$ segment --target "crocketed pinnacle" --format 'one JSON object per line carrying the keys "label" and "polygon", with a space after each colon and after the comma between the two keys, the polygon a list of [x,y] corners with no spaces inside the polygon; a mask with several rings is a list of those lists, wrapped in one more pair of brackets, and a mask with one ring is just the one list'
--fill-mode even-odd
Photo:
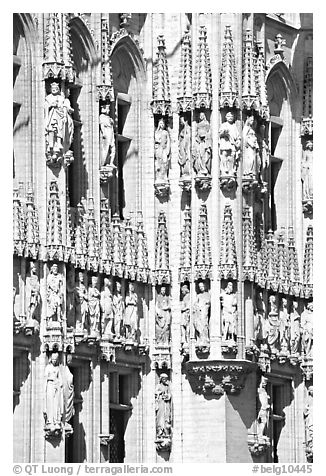
{"label": "crocketed pinnacle", "polygon": [[20,197],[17,188],[13,192],[13,234],[14,250],[14,254],[21,256],[23,255],[25,244],[25,221],[24,216],[23,209]]}
{"label": "crocketed pinnacle", "polygon": [[313,58],[309,56],[306,60],[305,69],[303,89],[303,117],[312,117],[313,113]]}
{"label": "crocketed pinnacle", "polygon": [[238,270],[237,261],[236,248],[234,228],[231,205],[225,205],[222,228],[222,232],[220,254],[219,266],[220,276],[225,279],[237,279],[237,268]]}
{"label": "crocketed pinnacle", "polygon": [[210,242],[208,223],[207,214],[207,208],[205,204],[202,204],[200,208],[199,214],[199,218],[197,232],[196,248],[195,267],[195,279],[202,279],[211,278],[212,266],[212,262]]}
{"label": "crocketed pinnacle", "polygon": [[186,281],[191,279],[192,254],[191,233],[191,211],[189,206],[186,206],[184,213],[184,221],[183,228],[181,234],[181,244],[180,259],[179,278],[180,282]]}
{"label": "crocketed pinnacle", "polygon": [[256,42],[257,50],[257,81],[259,100],[259,112],[261,117],[267,121],[269,120],[270,116],[266,84],[265,77],[265,61],[264,48],[261,40]]}
{"label": "crocketed pinnacle", "polygon": [[124,260],[124,277],[127,279],[136,280],[136,260],[135,237],[135,232],[132,226],[130,217],[128,217],[125,222],[124,243],[124,254],[123,252]]}
{"label": "crocketed pinnacle", "polygon": [[191,110],[193,105],[192,90],[192,58],[191,41],[190,32],[186,30],[182,39],[181,54],[181,60],[179,76],[178,95],[177,99],[179,111],[187,111]]}
{"label": "crocketed pinnacle", "polygon": [[219,104],[220,108],[229,107],[239,107],[239,98],[238,83],[234,50],[231,28],[230,25],[226,25],[225,30],[223,47],[221,71],[220,74],[220,88],[219,90],[220,100]]}
{"label": "crocketed pinnacle", "polygon": [[207,34],[206,27],[201,26],[199,32],[199,37],[197,49],[196,64],[196,68],[194,88],[194,92],[195,108],[204,108],[209,109],[211,105],[212,88],[212,84],[211,69],[209,52],[207,40]]}
{"label": "crocketed pinnacle", "polygon": [[75,263],[75,231],[73,225],[71,209],[70,205],[69,192],[67,185],[66,192],[66,244],[65,257],[65,261]]}
{"label": "crocketed pinnacle", "polygon": [[149,276],[148,252],[147,241],[143,225],[143,220],[142,213],[138,212],[137,226],[136,233],[136,256],[137,276],[137,280],[144,283],[148,282]]}
{"label": "crocketed pinnacle", "polygon": [[26,198],[26,233],[25,237],[26,241],[25,248],[25,256],[33,259],[37,259],[38,255],[39,247],[39,226],[37,212],[34,203],[34,198],[33,191],[30,183],[28,186]]}
{"label": "crocketed pinnacle", "polygon": [[119,216],[116,212],[112,218],[112,224],[111,222],[112,230],[112,275],[122,278],[123,276],[123,253],[124,243],[120,220]]}
{"label": "crocketed pinnacle", "polygon": [[75,78],[75,73],[73,65],[73,60],[71,40],[69,21],[69,16],[66,12],[61,14],[62,22],[62,56],[65,69],[65,79],[69,81],[69,82],[73,82]]}
{"label": "crocketed pinnacle", "polygon": [[253,224],[251,216],[249,207],[245,207],[243,210],[243,280],[254,281],[256,273],[257,267],[257,252],[255,240],[255,236],[253,230]]}
{"label": "crocketed pinnacle", "polygon": [[274,236],[272,230],[268,230],[267,237],[265,240],[265,267],[266,285],[267,289],[272,289],[275,293],[278,289],[277,268],[276,266],[277,258],[277,253],[275,241]]}
{"label": "crocketed pinnacle", "polygon": [[288,293],[289,288],[288,275],[288,255],[287,250],[285,244],[285,237],[284,239],[285,231],[284,227],[278,235],[277,246],[277,252],[276,269],[277,277],[279,285],[278,292]]}
{"label": "crocketed pinnacle", "polygon": [[170,283],[169,257],[169,242],[167,226],[166,221],[166,217],[164,211],[160,211],[158,218],[158,225],[156,235],[155,262],[155,278],[157,283],[160,284],[163,282]]}
{"label": "crocketed pinnacle", "polygon": [[304,252],[303,275],[304,297],[308,298],[312,297],[313,285],[313,228],[310,224],[307,229],[305,248]]}
{"label": "crocketed pinnacle", "polygon": [[49,259],[56,259],[62,262],[63,258],[63,251],[62,228],[62,215],[59,194],[58,186],[56,181],[52,181],[50,185],[50,189],[48,202],[47,213],[47,245],[48,255]]}
{"label": "crocketed pinnacle", "polygon": [[301,288],[300,275],[298,261],[297,251],[296,251],[294,235],[293,227],[289,227],[288,232],[288,274],[289,288],[289,292],[295,296],[299,296],[300,294]]}
{"label": "crocketed pinnacle", "polygon": [[258,93],[257,88],[257,82],[256,61],[251,32],[250,29],[247,29],[244,41],[243,64],[242,92],[242,102],[243,108],[248,109],[259,109]]}
{"label": "crocketed pinnacle", "polygon": [[75,232],[75,250],[76,266],[84,270],[86,266],[86,248],[87,250],[86,241],[87,232],[86,227],[85,210],[82,203],[77,204],[77,224]]}
{"label": "crocketed pinnacle", "polygon": [[92,197],[89,200],[88,212],[87,229],[87,269],[96,272],[98,269],[98,256],[99,248],[97,226],[94,214],[94,202]]}
{"label": "crocketed pinnacle", "polygon": [[112,262],[111,231],[110,222],[109,203],[108,199],[103,198],[105,199],[101,199],[100,210],[100,250],[99,271],[108,274],[112,273],[111,272]]}
{"label": "crocketed pinnacle", "polygon": [[170,112],[171,103],[170,96],[169,76],[168,71],[168,66],[166,54],[165,40],[163,35],[158,35],[158,43],[156,59],[153,66],[153,96],[152,105],[153,113],[160,114],[166,114]]}

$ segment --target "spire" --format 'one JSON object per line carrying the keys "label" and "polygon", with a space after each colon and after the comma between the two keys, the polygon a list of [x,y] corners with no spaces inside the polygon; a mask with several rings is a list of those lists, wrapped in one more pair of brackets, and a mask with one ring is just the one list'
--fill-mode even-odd
{"label": "spire", "polygon": [[37,212],[34,203],[34,197],[32,188],[30,183],[27,190],[26,203],[26,233],[25,237],[26,241],[25,248],[25,257],[30,257],[35,260],[38,258],[39,246],[39,226]]}
{"label": "spire", "polygon": [[237,73],[232,34],[230,25],[226,25],[225,30],[223,47],[221,71],[220,76],[220,88],[219,92],[220,96],[220,100],[219,104],[220,108],[229,107],[239,107],[239,95]]}
{"label": "spire", "polygon": [[112,275],[122,278],[123,276],[123,236],[119,216],[117,213],[113,215],[111,224],[112,226]]}
{"label": "spire", "polygon": [[75,71],[73,65],[73,59],[72,52],[71,39],[69,21],[69,14],[65,13],[61,13],[62,21],[62,55],[65,71],[65,78],[68,82],[73,83],[75,79]]}
{"label": "spire", "polygon": [[168,66],[166,54],[165,40],[163,35],[159,35],[157,39],[158,39],[158,43],[156,59],[153,66],[153,99],[151,105],[153,114],[167,115],[171,114],[171,109],[170,90],[169,83]]}
{"label": "spire", "polygon": [[250,29],[247,29],[244,41],[243,66],[242,91],[242,104],[244,109],[259,109],[259,104],[257,94],[256,60],[255,55],[253,48],[253,44],[252,37]]}
{"label": "spire", "polygon": [[237,279],[237,261],[236,248],[234,228],[233,222],[231,205],[227,204],[229,205],[225,205],[223,221],[222,228],[222,233],[219,265],[220,277],[226,279]]}
{"label": "spire", "polygon": [[298,261],[297,252],[295,246],[294,234],[293,227],[289,227],[288,232],[288,273],[289,289],[289,293],[299,298],[300,292],[302,287],[300,281],[300,277]]}
{"label": "spire", "polygon": [[191,41],[190,32],[186,30],[182,39],[181,54],[181,60],[179,76],[178,94],[177,101],[178,112],[192,111],[193,107],[192,86],[192,58]]}
{"label": "spire", "polygon": [[181,234],[181,248],[180,257],[179,280],[180,282],[187,281],[191,280],[192,253],[191,232],[191,211],[189,206],[186,206],[184,213],[184,221],[183,228]]}
{"label": "spire", "polygon": [[147,283],[149,279],[148,250],[146,236],[144,231],[143,222],[142,212],[138,212],[138,216],[136,234],[136,256],[137,276],[137,280],[144,283]]}
{"label": "spire", "polygon": [[204,279],[208,278],[211,279],[212,275],[212,263],[210,243],[208,223],[207,216],[207,209],[205,204],[202,204],[199,213],[199,218],[197,232],[196,250],[195,265],[195,279]]}
{"label": "spire", "polygon": [[257,41],[256,44],[258,53],[257,54],[257,81],[259,101],[259,112],[261,117],[267,121],[268,121],[270,117],[270,113],[269,109],[267,91],[265,77],[265,60],[264,49],[262,41]]}
{"label": "spire", "polygon": [[307,231],[305,247],[304,255],[303,274],[303,287],[304,297],[308,299],[308,298],[312,297],[313,293],[313,229],[312,225],[309,225]]}
{"label": "spire", "polygon": [[100,83],[97,87],[98,98],[103,101],[114,101],[113,82],[111,64],[111,50],[109,33],[108,22],[107,18],[102,18],[101,21],[101,78]]}
{"label": "spire", "polygon": [[62,54],[62,42],[60,18],[61,13],[49,13],[46,27],[45,31],[44,50],[43,75],[44,79],[53,78],[64,78],[65,76],[64,66]]}
{"label": "spire", "polygon": [[277,243],[276,258],[276,270],[278,282],[278,288],[279,292],[285,293],[287,294],[289,290],[288,273],[288,255],[286,250],[284,237],[285,233],[285,229],[283,227],[280,233],[279,232]]}
{"label": "spire", "polygon": [[277,260],[277,252],[274,238],[272,230],[269,231],[265,240],[265,269],[266,283],[267,289],[270,289],[275,292],[278,290],[277,270],[276,266]]}
{"label": "spire", "polygon": [[171,280],[171,273],[169,269],[169,243],[165,212],[160,211],[158,219],[158,224],[156,236],[155,259],[155,269],[154,273],[155,279],[156,284],[160,284],[164,283],[169,284]]}
{"label": "spire", "polygon": [[87,235],[86,227],[85,210],[83,204],[79,203],[77,206],[77,225],[75,231],[75,248],[76,262],[76,266],[84,270],[86,266],[86,233]]}
{"label": "spire", "polygon": [[98,261],[99,251],[98,234],[97,227],[94,214],[94,201],[92,197],[89,200],[88,212],[87,229],[87,269],[94,272],[98,272]]}
{"label": "spire", "polygon": [[64,251],[62,236],[62,217],[58,186],[56,181],[51,181],[50,185],[50,189],[47,212],[47,253],[48,259],[53,260],[63,261],[64,255],[63,251]]}
{"label": "spire", "polygon": [[254,281],[255,276],[257,268],[257,253],[255,241],[255,236],[253,230],[253,225],[249,207],[245,207],[243,210],[243,280]]}
{"label": "spire", "polygon": [[67,185],[66,192],[66,244],[65,257],[65,261],[75,263],[75,239],[74,232],[75,230],[73,224],[72,213],[70,205],[69,192]]}
{"label": "spire", "polygon": [[135,258],[136,260],[135,239],[135,233],[133,228],[131,224],[131,217],[127,217],[125,223],[124,251],[123,255],[124,259],[124,277],[127,279],[136,280],[136,263]]}
{"label": "spire", "polygon": [[102,273],[109,274],[111,273],[112,261],[111,262],[112,256],[111,231],[110,223],[109,200],[104,198],[105,199],[101,199],[100,218],[100,250],[99,271]]}
{"label": "spire", "polygon": [[25,223],[23,209],[20,197],[17,189],[14,189],[13,194],[13,232],[14,250],[14,254],[19,256],[23,256],[24,249],[25,245]]}
{"label": "spire", "polygon": [[301,128],[301,135],[313,135],[313,58],[309,56],[306,60],[305,69],[303,89],[303,104]]}
{"label": "spire", "polygon": [[208,109],[211,107],[212,91],[212,82],[210,60],[207,39],[207,32],[205,26],[200,26],[196,60],[196,68],[194,90],[194,94],[195,108],[204,108]]}

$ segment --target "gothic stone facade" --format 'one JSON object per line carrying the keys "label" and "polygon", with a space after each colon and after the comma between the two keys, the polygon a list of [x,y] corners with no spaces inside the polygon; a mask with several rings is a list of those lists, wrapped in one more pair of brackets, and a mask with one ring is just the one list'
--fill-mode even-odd
{"label": "gothic stone facade", "polygon": [[14,14],[13,62],[14,160],[13,231],[14,456],[20,462],[298,462],[313,461],[313,323],[312,279],[313,233],[312,154],[313,150],[312,71],[312,14],[218,14],[53,13],[47,14]]}

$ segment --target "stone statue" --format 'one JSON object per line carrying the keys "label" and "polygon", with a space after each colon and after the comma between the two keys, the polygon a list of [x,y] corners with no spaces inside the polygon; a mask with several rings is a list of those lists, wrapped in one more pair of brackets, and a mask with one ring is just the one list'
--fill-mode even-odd
{"label": "stone statue", "polygon": [[309,386],[308,389],[308,400],[303,413],[305,426],[305,438],[306,448],[313,450],[313,386]]}
{"label": "stone statue", "polygon": [[180,116],[180,121],[179,144],[179,156],[180,174],[182,178],[190,176],[190,169],[191,147],[191,128],[186,117],[184,116]]}
{"label": "stone statue", "polygon": [[104,286],[101,293],[101,298],[100,302],[102,314],[102,335],[107,335],[111,336],[113,332],[113,327],[114,319],[113,308],[112,285],[112,281],[108,278],[104,278]]}
{"label": "stone statue", "polygon": [[227,119],[223,122],[219,131],[219,144],[220,166],[220,176],[235,176],[240,150],[241,138],[236,125],[234,122],[234,116],[231,112],[227,112],[225,119]]}
{"label": "stone statue", "polygon": [[303,200],[307,200],[309,201],[313,199],[313,140],[308,140],[305,145],[305,149],[303,152],[302,161],[301,174],[303,185]]}
{"label": "stone statue", "polygon": [[258,389],[258,396],[260,407],[257,418],[257,434],[259,439],[263,438],[266,434],[267,429],[268,427],[270,411],[270,406],[269,402],[270,398],[266,390],[267,383],[267,379],[262,375],[260,385]]}
{"label": "stone statue", "polygon": [[138,297],[134,289],[134,285],[131,281],[128,286],[128,291],[125,298],[125,308],[124,323],[124,327],[125,335],[126,339],[131,339],[135,342],[137,340],[138,324]]}
{"label": "stone statue", "polygon": [[224,341],[229,340],[236,340],[237,332],[237,300],[236,295],[233,291],[233,282],[229,281],[224,291],[223,290],[220,297],[222,306],[222,323],[223,329],[222,334],[222,338]]}
{"label": "stone statue", "polygon": [[26,300],[27,318],[27,322],[32,322],[36,324],[39,320],[39,308],[41,300],[39,279],[37,275],[37,270],[35,262],[30,262],[30,273],[26,280]]}
{"label": "stone statue", "polygon": [[279,325],[280,341],[281,349],[284,353],[288,351],[290,338],[289,331],[289,316],[287,307],[288,307],[287,299],[282,297],[281,304],[279,315]]}
{"label": "stone statue", "polygon": [[45,97],[45,126],[46,148],[46,154],[49,159],[56,160],[64,155],[69,149],[72,142],[74,129],[74,123],[71,115],[73,111],[71,107],[69,99],[60,91],[59,84],[54,81],[51,85],[51,93]]}
{"label": "stone statue", "polygon": [[156,424],[156,438],[163,438],[170,437],[171,433],[172,421],[172,398],[168,376],[167,374],[163,373],[160,376],[160,380],[155,390],[155,402]]}
{"label": "stone statue", "polygon": [[88,325],[88,295],[86,287],[84,283],[84,275],[81,271],[78,274],[78,280],[77,285],[75,291],[75,304],[76,326],[76,330],[83,332]]}
{"label": "stone statue", "polygon": [[160,291],[156,299],[156,306],[155,329],[155,336],[157,344],[169,344],[170,338],[171,313],[170,298],[166,293],[166,287],[162,284]]}
{"label": "stone statue", "polygon": [[254,341],[257,342],[265,343],[267,339],[267,323],[266,308],[263,296],[263,293],[260,291],[256,293],[256,298],[254,304]]}
{"label": "stone statue", "polygon": [[45,404],[43,413],[45,421],[45,430],[54,433],[54,432],[62,429],[62,423],[64,411],[64,406],[63,383],[59,365],[59,357],[58,353],[53,353],[50,358],[49,364],[46,366],[45,373]]}
{"label": "stone statue", "polygon": [[290,350],[292,355],[298,354],[299,352],[300,336],[300,316],[298,312],[298,303],[297,301],[293,301],[292,306],[292,311],[290,317]]}
{"label": "stone statue", "polygon": [[248,116],[244,125],[242,134],[243,140],[243,177],[248,178],[255,178],[256,174],[257,160],[257,156],[259,152],[259,148],[256,134],[254,129],[255,123],[254,116]]}
{"label": "stone statue", "polygon": [[270,309],[268,316],[268,331],[267,342],[272,352],[277,352],[277,347],[279,340],[279,327],[280,327],[276,297],[274,294],[269,297]]}
{"label": "stone statue", "polygon": [[115,157],[116,151],[114,129],[114,122],[110,115],[110,104],[105,104],[101,106],[101,113],[99,117],[100,134],[101,160],[101,165],[113,165]]}
{"label": "stone statue", "polygon": [[124,317],[125,307],[124,301],[121,292],[121,284],[118,280],[116,283],[116,290],[113,296],[113,301],[114,323],[114,330],[115,336],[118,340],[121,336],[121,328]]}
{"label": "stone statue", "polygon": [[181,306],[181,344],[189,344],[190,340],[190,294],[188,285],[184,284],[181,288],[182,297]]}
{"label": "stone statue", "polygon": [[100,333],[100,292],[97,286],[98,280],[97,276],[91,276],[91,285],[88,290],[88,307],[90,324],[92,333]]}
{"label": "stone statue", "polygon": [[64,418],[66,431],[71,426],[67,424],[71,419],[75,413],[74,408],[74,392],[73,375],[70,370],[68,366],[72,358],[71,354],[68,354],[66,358],[67,362],[65,366],[62,369],[63,390],[64,408]]}
{"label": "stone statue", "polygon": [[154,146],[155,172],[155,181],[160,182],[168,182],[168,177],[170,162],[171,145],[171,141],[169,133],[166,129],[165,123],[163,118],[161,118],[158,123],[154,136],[155,145]]}
{"label": "stone statue", "polygon": [[308,358],[312,358],[313,344],[313,303],[309,302],[305,308],[303,312],[301,317],[302,333],[302,343],[304,355]]}
{"label": "stone statue", "polygon": [[76,293],[75,284],[75,273],[74,269],[70,269],[67,274],[66,287],[66,306],[67,326],[70,327],[75,327],[75,291]]}
{"label": "stone statue", "polygon": [[209,322],[210,314],[211,300],[210,293],[206,290],[204,282],[199,282],[198,287],[199,292],[198,292],[196,300],[193,307],[195,336],[196,340],[196,345],[201,346],[207,346],[209,342]]}
{"label": "stone statue", "polygon": [[211,132],[210,124],[209,123],[204,112],[201,112],[199,116],[199,121],[197,125],[195,143],[194,147],[193,162],[194,169],[198,176],[210,176],[211,172],[212,149]]}
{"label": "stone statue", "polygon": [[62,323],[63,307],[64,300],[63,289],[63,278],[62,274],[58,273],[58,264],[53,264],[50,270],[47,280],[47,313],[48,323],[52,324],[55,322]]}
{"label": "stone statue", "polygon": [[266,137],[266,128],[265,124],[261,124],[259,128],[259,133],[257,137],[260,150],[260,152],[257,156],[257,175],[261,181],[267,181],[267,170],[269,166],[270,158],[270,153],[268,143]]}

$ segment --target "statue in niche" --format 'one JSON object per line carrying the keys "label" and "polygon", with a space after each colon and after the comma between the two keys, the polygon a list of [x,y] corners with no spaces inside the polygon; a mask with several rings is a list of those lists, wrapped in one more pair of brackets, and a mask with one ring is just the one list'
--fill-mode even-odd
{"label": "statue in niche", "polygon": [[289,339],[290,341],[289,329],[290,325],[289,320],[289,316],[287,306],[288,308],[288,303],[286,298],[282,298],[281,303],[281,305],[279,315],[279,323],[280,343],[281,349],[283,352],[287,352],[289,347]]}
{"label": "statue in niche", "polygon": [[49,364],[46,366],[45,373],[45,404],[43,413],[45,421],[45,430],[53,433],[62,429],[62,423],[64,411],[64,404],[63,381],[59,365],[59,357],[58,353],[53,353],[50,358]]}
{"label": "statue in niche", "polygon": [[66,287],[67,294],[66,295],[66,306],[67,326],[70,327],[74,327],[75,325],[75,291],[76,293],[75,284],[75,273],[74,269],[70,269],[67,274]]}
{"label": "statue in niche", "polygon": [[270,404],[269,402],[270,398],[266,390],[266,388],[268,381],[263,375],[261,379],[260,385],[258,389],[258,398],[260,405],[260,407],[257,418],[257,433],[259,440],[266,436],[266,432],[268,427],[270,411]]}
{"label": "statue in niche", "polygon": [[305,145],[305,149],[304,149],[302,158],[301,175],[302,180],[303,184],[303,201],[311,201],[313,198],[313,140],[308,140]]}
{"label": "statue in niche", "polygon": [[97,286],[98,282],[97,276],[91,276],[91,285],[88,290],[88,307],[90,324],[91,328],[91,332],[96,334],[100,332],[100,292]]}
{"label": "statue in niche", "polygon": [[198,285],[198,291],[197,298],[195,302],[193,307],[195,336],[196,340],[196,345],[201,346],[207,346],[209,342],[209,322],[210,314],[211,300],[210,293],[206,290],[205,283],[201,281]]}
{"label": "statue in niche", "polygon": [[168,345],[170,340],[171,311],[170,298],[166,293],[166,288],[163,284],[158,295],[157,294],[156,302],[155,329],[155,333],[156,343],[160,345]]}
{"label": "statue in niche", "polygon": [[27,323],[32,323],[35,327],[39,328],[39,308],[41,300],[39,279],[37,273],[37,268],[35,262],[30,262],[30,273],[26,280],[26,287],[27,319]]}
{"label": "statue in niche", "polygon": [[168,182],[168,177],[170,162],[171,145],[171,141],[169,133],[166,129],[165,123],[163,118],[161,118],[158,123],[157,128],[154,135],[154,142],[155,140],[154,148],[155,170],[155,182]]}
{"label": "statue in niche", "polygon": [[55,321],[60,324],[62,323],[63,307],[64,300],[63,289],[63,276],[58,271],[58,264],[53,264],[50,270],[47,281],[47,314],[48,324],[53,325]]}
{"label": "statue in niche", "polygon": [[254,127],[255,127],[255,121],[254,116],[248,116],[244,125],[242,134],[243,140],[243,178],[255,178],[256,172],[257,156],[259,152],[259,148],[257,138]]}
{"label": "statue in niche", "polygon": [[121,335],[121,328],[124,316],[125,308],[125,306],[123,298],[121,292],[121,284],[118,280],[115,285],[116,289],[115,292],[113,296],[113,301],[114,323],[114,328],[115,338],[120,339]]}
{"label": "statue in niche", "polygon": [[189,288],[187,284],[183,284],[181,288],[182,297],[181,304],[181,344],[189,344],[190,340],[190,293]]}
{"label": "statue in niche", "polygon": [[155,402],[156,424],[156,438],[163,438],[170,437],[171,433],[172,421],[172,397],[170,387],[169,379],[167,374],[162,373],[158,384],[155,390]]}
{"label": "statue in niche", "polygon": [[272,352],[277,352],[277,347],[279,340],[279,328],[280,326],[278,313],[278,309],[275,295],[272,295],[269,297],[270,309],[268,316],[268,331],[267,342]]}
{"label": "statue in niche", "polygon": [[124,326],[124,330],[126,339],[132,339],[133,341],[137,341],[138,323],[138,297],[134,289],[134,284],[131,282],[129,282],[128,289],[125,299],[125,305]]}
{"label": "statue in niche", "polygon": [[116,151],[115,139],[114,128],[114,122],[110,115],[110,104],[103,104],[101,107],[101,112],[99,117],[100,135],[101,166],[107,165],[115,167],[114,163]]}
{"label": "statue in niche", "polygon": [[313,342],[313,303],[309,302],[305,308],[303,312],[301,317],[302,333],[302,343],[304,355],[308,358],[312,358]]}
{"label": "statue in niche", "polygon": [[221,292],[220,298],[222,306],[222,324],[223,328],[222,333],[222,338],[224,341],[231,340],[235,341],[237,334],[237,300],[236,295],[233,291],[233,285],[232,281],[229,281],[224,291]]}
{"label": "statue in niche", "polygon": [[88,295],[86,287],[84,283],[84,276],[83,272],[78,272],[78,280],[75,292],[75,304],[76,326],[76,330],[82,333],[88,325]]}
{"label": "statue in niche", "polygon": [[113,310],[112,282],[111,279],[106,277],[104,280],[104,286],[101,293],[101,297],[100,302],[102,313],[102,335],[107,335],[111,336],[113,332],[114,315]]}
{"label": "statue in niche", "polygon": [[73,111],[68,98],[68,90],[66,96],[60,90],[58,82],[53,82],[50,86],[52,92],[45,97],[45,126],[46,148],[47,159],[56,161],[59,158],[64,156],[69,150],[73,139],[74,123],[71,115]]}
{"label": "statue in niche", "polygon": [[188,119],[184,116],[180,116],[180,120],[179,143],[179,158],[180,172],[181,178],[185,178],[190,176],[190,169],[191,147],[191,128],[188,122]]}
{"label": "statue in niche", "polygon": [[201,112],[199,116],[199,121],[197,125],[196,131],[196,135],[194,148],[193,161],[194,170],[196,171],[197,176],[210,176],[211,172],[212,151],[211,130],[210,125],[208,121],[204,112]]}
{"label": "statue in niche", "polygon": [[235,176],[240,151],[241,139],[240,135],[234,120],[234,115],[230,112],[228,112],[225,117],[225,122],[223,122],[219,131],[219,144],[220,166],[220,176]]}
{"label": "statue in niche", "polygon": [[62,369],[63,389],[64,411],[65,430],[71,432],[72,432],[71,425],[68,424],[75,412],[74,407],[74,392],[73,375],[69,369],[69,365],[71,362],[72,358],[71,354],[67,354],[66,359],[66,365]]}
{"label": "statue in niche", "polygon": [[292,311],[290,315],[290,350],[292,355],[298,354],[299,352],[300,336],[300,316],[298,312],[298,303],[297,301],[293,301],[292,306]]}
{"label": "statue in niche", "polygon": [[256,298],[254,304],[254,342],[266,343],[267,337],[267,321],[265,301],[264,300],[262,291],[256,292]]}
{"label": "statue in niche", "polygon": [[303,413],[304,418],[305,430],[305,439],[306,447],[310,449],[311,451],[313,448],[313,387],[312,385],[308,387],[308,400]]}
{"label": "statue in niche", "polygon": [[267,181],[267,175],[266,177],[267,170],[269,166],[270,157],[270,153],[266,136],[266,128],[265,124],[261,124],[259,128],[259,133],[257,137],[259,146],[260,152],[257,156],[257,175],[261,182]]}

